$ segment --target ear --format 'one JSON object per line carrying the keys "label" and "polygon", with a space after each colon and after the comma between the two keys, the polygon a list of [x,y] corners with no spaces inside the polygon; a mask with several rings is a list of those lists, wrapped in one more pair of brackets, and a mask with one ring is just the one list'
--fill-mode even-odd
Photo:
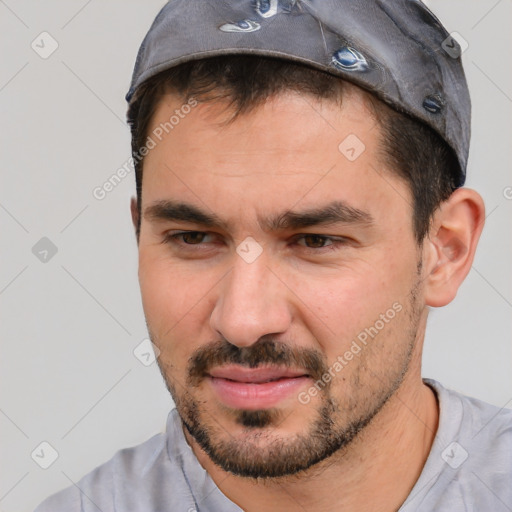
{"label": "ear", "polygon": [[130,206],[132,222],[135,229],[136,239],[137,237],[137,244],[139,240],[139,231],[140,227],[139,223],[140,221],[139,216],[140,218],[138,207],[137,200],[135,196],[134,195],[131,199]]}
{"label": "ear", "polygon": [[425,281],[425,301],[428,306],[439,307],[449,304],[455,297],[460,286],[471,269],[477,246],[483,227],[485,219],[485,208],[482,197],[475,191],[467,188],[461,188],[454,191],[447,201],[443,202],[434,215],[429,235],[424,244],[424,256],[426,276]]}

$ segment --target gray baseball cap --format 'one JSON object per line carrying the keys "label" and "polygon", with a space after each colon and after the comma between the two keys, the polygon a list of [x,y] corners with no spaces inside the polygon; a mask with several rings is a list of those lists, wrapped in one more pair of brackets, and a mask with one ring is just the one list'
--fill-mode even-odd
{"label": "gray baseball cap", "polygon": [[351,82],[370,92],[397,111],[408,114],[428,125],[443,138],[454,151],[460,165],[457,187],[464,184],[469,149],[471,106],[468,88],[461,60],[461,47],[420,0],[170,0],[159,12],[139,49],[129,91],[125,97],[128,102],[141,84],[158,73],[188,61],[229,54],[250,54],[290,60],[327,72]]}

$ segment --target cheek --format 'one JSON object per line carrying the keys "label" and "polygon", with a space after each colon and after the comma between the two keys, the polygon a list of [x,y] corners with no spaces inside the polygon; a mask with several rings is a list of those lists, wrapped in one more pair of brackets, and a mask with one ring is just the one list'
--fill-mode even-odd
{"label": "cheek", "polygon": [[325,276],[305,280],[295,279],[294,289],[303,302],[302,309],[308,324],[307,328],[314,334],[329,360],[349,349],[352,341],[361,333],[377,324],[377,328],[381,327],[380,315],[384,315],[389,322],[385,322],[383,329],[379,329],[379,336],[381,340],[390,336],[396,336],[398,327],[404,321],[405,315],[395,310],[406,311],[416,264],[413,258],[398,257],[395,250],[391,254],[386,252],[358,262],[348,268],[339,268]]}
{"label": "cheek", "polygon": [[152,334],[160,344],[171,336],[180,319],[186,320],[186,312],[191,309],[189,291],[195,287],[195,283],[187,284],[178,268],[173,268],[169,260],[148,250],[141,250],[139,258],[139,280],[145,317]]}
{"label": "cheek", "polygon": [[311,280],[299,282],[296,289],[299,296],[305,298],[304,302],[311,308],[316,310],[320,317],[329,327],[332,323],[333,330],[340,325],[358,324],[363,318],[370,318],[377,314],[382,313],[397,301],[402,301],[409,291],[410,280],[405,278],[402,272],[393,272],[383,268],[377,269],[369,264],[363,266],[356,272],[341,272],[334,274],[328,279]]}
{"label": "cheek", "polygon": [[214,291],[215,279],[210,279],[211,272],[194,270],[189,267],[185,268],[154,252],[141,250],[139,258],[139,280],[143,306],[147,324],[155,343],[161,351],[161,355],[168,359],[172,356],[173,360],[188,358],[191,352],[198,348],[202,330],[208,327],[209,310],[211,303],[210,294]]}

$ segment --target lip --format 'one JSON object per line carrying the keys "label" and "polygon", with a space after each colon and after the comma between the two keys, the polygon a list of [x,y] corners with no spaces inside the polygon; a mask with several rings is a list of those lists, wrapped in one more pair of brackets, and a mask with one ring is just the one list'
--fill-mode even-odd
{"label": "lip", "polygon": [[248,368],[234,365],[229,365],[213,369],[209,373],[210,376],[216,378],[228,379],[234,381],[248,383],[263,383],[269,381],[277,380],[283,378],[293,378],[308,375],[302,370],[294,370],[286,368],[281,368],[274,366],[252,368]]}
{"label": "lip", "polygon": [[208,380],[221,402],[231,408],[251,410],[269,408],[277,405],[293,393],[298,394],[299,389],[311,378],[302,370],[297,370],[275,367],[248,368],[231,365],[213,369],[209,372]]}

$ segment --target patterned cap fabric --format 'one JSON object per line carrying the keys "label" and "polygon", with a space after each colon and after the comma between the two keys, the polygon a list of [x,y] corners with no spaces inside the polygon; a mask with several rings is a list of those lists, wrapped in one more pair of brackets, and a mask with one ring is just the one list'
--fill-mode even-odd
{"label": "patterned cap fabric", "polygon": [[130,88],[125,98],[129,102],[137,88],[150,77],[184,62],[228,54],[249,54],[287,59],[322,70],[351,82],[372,93],[398,112],[406,113],[433,128],[456,153],[460,166],[457,187],[464,184],[470,136],[471,102],[462,63],[460,46],[420,0],[169,0],[156,17],[138,52]]}

